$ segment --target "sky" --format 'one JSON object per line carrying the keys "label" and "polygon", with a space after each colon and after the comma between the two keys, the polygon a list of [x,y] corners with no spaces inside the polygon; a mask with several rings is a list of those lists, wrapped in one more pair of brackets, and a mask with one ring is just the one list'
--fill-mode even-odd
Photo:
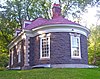
{"label": "sky", "polygon": [[[98,17],[95,15],[98,14],[100,16],[100,13],[97,13],[98,10],[100,11],[100,7],[98,8],[94,6],[94,7],[91,8],[91,7],[86,9],[88,9],[88,12],[83,14],[83,21],[82,24],[84,24],[85,26],[90,27],[93,23],[94,25],[100,25],[100,19],[98,20]],[[98,20],[98,21],[97,20]]]}
{"label": "sky", "polygon": [[[91,8],[91,7],[86,9],[88,9],[88,12],[87,13],[84,13],[83,18],[84,20],[86,20],[85,25],[87,25],[87,26],[91,26],[93,23],[94,25],[100,25],[100,19],[99,18],[100,17],[100,13],[97,13],[97,11],[100,11],[100,7],[98,8],[95,6]],[[97,16],[97,14],[99,15],[99,17]],[[99,19],[99,20],[98,19]],[[98,20],[98,21],[97,20]]]}
{"label": "sky", "polygon": [[0,4],[4,4],[6,0],[0,0]]}
{"label": "sky", "polygon": [[[99,24],[100,26],[100,18],[98,22],[97,21],[98,18],[96,16],[96,11],[99,10],[100,12],[100,7],[98,8],[94,6],[94,7],[91,8],[91,7],[86,8],[88,9],[87,13],[83,13],[82,17],[83,17],[81,24],[84,26],[88,27],[89,29],[91,25],[94,24],[94,25]],[[1,4],[5,5],[5,1],[7,0],[0,0],[0,4]],[[59,2],[59,0],[52,0],[52,2],[60,3]],[[99,15],[100,15],[100,14],[99,13]]]}

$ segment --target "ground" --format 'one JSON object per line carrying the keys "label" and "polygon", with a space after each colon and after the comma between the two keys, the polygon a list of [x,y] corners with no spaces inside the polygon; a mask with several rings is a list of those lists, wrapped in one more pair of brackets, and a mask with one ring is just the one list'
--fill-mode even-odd
{"label": "ground", "polygon": [[53,69],[55,68],[41,68],[39,69],[25,70],[12,70],[0,71],[0,79],[100,79],[100,68],[88,69],[74,68],[62,68],[64,69],[58,68]]}

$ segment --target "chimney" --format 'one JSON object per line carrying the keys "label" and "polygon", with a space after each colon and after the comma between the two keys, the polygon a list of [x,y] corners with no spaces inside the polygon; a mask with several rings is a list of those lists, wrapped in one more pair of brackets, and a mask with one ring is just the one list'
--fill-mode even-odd
{"label": "chimney", "polygon": [[59,3],[60,1],[55,0],[58,1],[54,3],[53,6],[52,10],[53,14],[53,17],[51,18],[56,18],[60,16],[61,14],[61,7]]}

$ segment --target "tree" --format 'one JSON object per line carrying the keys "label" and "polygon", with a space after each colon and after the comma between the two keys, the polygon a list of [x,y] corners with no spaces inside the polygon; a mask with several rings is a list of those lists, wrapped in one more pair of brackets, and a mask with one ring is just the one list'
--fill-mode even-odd
{"label": "tree", "polygon": [[12,20],[16,21],[16,22],[19,26],[23,26],[22,25],[23,20],[31,20],[32,18],[32,20],[40,16],[44,17],[45,18],[49,18],[48,15],[49,12],[48,11],[50,7],[50,1],[49,3],[45,0],[37,0],[39,1],[35,0],[9,0],[6,2],[6,6],[1,6],[2,9],[4,9],[4,11],[1,11],[1,15],[5,18],[9,19],[10,21],[14,21]]}
{"label": "tree", "polygon": [[1,55],[0,53],[0,67],[4,67],[8,65],[8,55],[6,53],[2,53]]}
{"label": "tree", "polygon": [[89,54],[89,62],[90,64],[99,65],[100,67],[100,25],[98,24],[100,19],[100,9],[99,11],[100,5],[99,7],[100,2],[100,1],[96,3],[95,6],[97,9],[98,7],[96,15],[97,19],[97,21],[95,25],[90,28],[91,33],[89,34],[91,34],[88,41],[89,41],[89,48],[88,46]]}
{"label": "tree", "polygon": [[70,19],[71,18],[73,18],[73,20],[77,19],[79,22],[82,17],[81,16],[84,11],[86,11],[86,8],[84,8],[88,5],[92,5],[90,6],[94,5],[93,6],[99,1],[89,0],[61,0],[63,11],[62,12],[64,16],[68,16],[66,17]]}
{"label": "tree", "polygon": [[90,28],[91,34],[89,38],[89,45],[88,49],[89,53],[89,63],[92,64],[96,65],[100,65],[100,26],[95,26],[97,27],[92,27]]}
{"label": "tree", "polygon": [[8,50],[7,46],[11,41],[12,37],[13,39],[13,34],[16,29],[19,28],[21,29],[23,20],[29,20],[34,19],[40,16],[40,15],[45,18],[49,18],[48,15],[49,11],[48,13],[48,8],[47,6],[51,5],[48,3],[44,0],[45,1],[41,0],[40,1],[34,0],[35,1],[31,0],[7,0],[6,5],[2,6],[4,5],[0,5],[1,10],[0,13],[0,66],[6,66],[8,59]]}
{"label": "tree", "polygon": [[[45,18],[50,18],[51,14],[50,11],[52,2],[51,4],[51,0],[37,0],[39,1],[35,0],[7,0],[6,5],[2,6],[1,4],[1,8],[4,9],[2,12],[0,12],[1,15],[6,18],[10,18],[8,19],[12,21],[14,20],[20,25],[18,26],[22,26],[23,19],[24,20],[31,20],[41,16]],[[62,13],[63,15],[69,17],[67,16],[72,16],[74,18],[79,18],[81,13],[87,5],[88,4],[90,4],[94,2],[91,0],[59,0],[61,1]]]}

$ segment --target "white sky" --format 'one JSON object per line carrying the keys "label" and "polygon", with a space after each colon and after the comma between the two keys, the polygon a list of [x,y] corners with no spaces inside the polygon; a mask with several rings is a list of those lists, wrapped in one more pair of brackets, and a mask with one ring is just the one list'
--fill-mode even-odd
{"label": "white sky", "polygon": [[0,0],[0,4],[4,4],[6,0]]}
{"label": "white sky", "polygon": [[59,0],[50,0],[53,2],[59,4]]}
{"label": "white sky", "polygon": [[[98,17],[96,16],[97,12],[98,9],[100,12],[100,8],[94,7],[91,8],[88,8],[88,12],[83,14],[83,19],[82,24],[88,27],[89,28],[92,24],[97,25],[95,24],[100,24],[100,18],[98,22],[97,21]],[[100,14],[99,13],[99,15],[100,15]]]}

